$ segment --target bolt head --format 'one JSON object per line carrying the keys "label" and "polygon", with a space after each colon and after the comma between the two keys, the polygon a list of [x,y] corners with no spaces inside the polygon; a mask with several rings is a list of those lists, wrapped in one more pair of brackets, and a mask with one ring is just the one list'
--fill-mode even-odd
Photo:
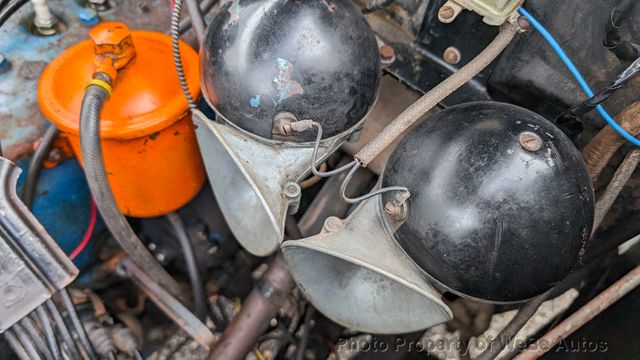
{"label": "bolt head", "polygon": [[301,190],[300,185],[294,182],[290,182],[285,185],[284,190],[284,195],[288,198],[293,199],[298,197],[301,193]]}
{"label": "bolt head", "polygon": [[449,5],[445,5],[440,8],[438,13],[439,17],[445,20],[449,20],[453,18],[455,14],[455,10],[450,6]]}
{"label": "bolt head", "polygon": [[332,216],[325,220],[324,227],[325,230],[329,232],[334,232],[339,230],[343,228],[344,224],[342,220],[336,217]]}
{"label": "bolt head", "polygon": [[382,63],[386,65],[387,65],[391,63],[395,60],[395,50],[390,46],[386,44],[383,44],[383,45],[379,47],[379,51],[381,58]]}
{"label": "bolt head", "polygon": [[541,137],[537,134],[529,131],[525,131],[520,134],[518,139],[521,146],[526,150],[533,152],[535,152],[541,149],[543,141]]}
{"label": "bolt head", "polygon": [[455,47],[449,47],[444,51],[443,55],[443,59],[449,64],[453,64],[451,65],[458,64],[461,60],[461,54],[459,50]]}

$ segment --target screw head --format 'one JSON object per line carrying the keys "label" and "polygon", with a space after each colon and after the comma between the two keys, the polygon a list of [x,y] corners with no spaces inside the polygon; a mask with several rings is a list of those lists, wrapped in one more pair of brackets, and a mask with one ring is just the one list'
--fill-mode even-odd
{"label": "screw head", "polygon": [[444,51],[443,55],[443,59],[449,64],[458,64],[461,60],[461,54],[459,50],[455,47],[449,47]]}
{"label": "screw head", "polygon": [[541,149],[543,141],[539,135],[529,131],[525,131],[520,134],[518,139],[521,146],[528,151],[535,152]]}
{"label": "screw head", "polygon": [[441,19],[446,20],[450,20],[454,17],[455,13],[455,11],[451,6],[447,5],[440,7],[438,15]]}

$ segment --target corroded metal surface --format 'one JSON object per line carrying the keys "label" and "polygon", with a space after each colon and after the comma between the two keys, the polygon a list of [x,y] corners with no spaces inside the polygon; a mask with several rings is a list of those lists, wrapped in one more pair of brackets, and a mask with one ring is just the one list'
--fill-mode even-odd
{"label": "corroded metal surface", "polygon": [[[66,49],[81,40],[88,39],[88,32],[92,26],[83,24],[79,19],[84,8],[72,0],[50,0],[50,7],[56,15],[64,24],[64,30],[60,34],[47,37],[35,35],[32,31],[33,8],[29,3],[25,6],[0,28],[0,52],[10,63],[11,68],[0,75],[0,140],[7,157],[15,160],[29,154],[33,148],[32,143],[45,131],[46,121],[40,112],[37,103],[36,89],[40,75],[47,64]],[[157,0],[145,0],[141,1],[123,0],[117,2],[110,11],[98,13],[101,21],[119,20],[125,23],[131,28],[166,32],[169,27],[169,7],[167,1]]]}

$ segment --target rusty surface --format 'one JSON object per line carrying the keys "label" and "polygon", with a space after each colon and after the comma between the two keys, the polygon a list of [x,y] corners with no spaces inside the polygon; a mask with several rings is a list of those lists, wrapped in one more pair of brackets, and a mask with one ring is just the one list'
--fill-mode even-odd
{"label": "rusty surface", "polygon": [[[0,137],[5,155],[12,160],[16,160],[31,153],[33,149],[32,143],[42,135],[47,126],[44,118],[38,109],[36,97],[37,84],[41,73],[46,65],[70,46],[88,37],[89,26],[82,24],[78,19],[81,8],[74,0],[50,0],[50,7],[58,18],[62,20],[64,30],[59,34],[47,37],[35,35],[32,31],[33,9],[30,5],[25,6],[0,28],[0,53],[10,61],[12,69],[0,75]],[[118,2],[111,11],[100,13],[100,20],[116,20],[124,22],[131,28],[166,32],[169,27],[169,7],[164,0],[149,0],[143,1],[123,0]]]}
{"label": "rusty surface", "polygon": [[624,296],[640,284],[640,266],[638,266],[578,310],[547,333],[535,343],[515,358],[517,360],[530,360],[539,358],[561,341],[566,338]]}
{"label": "rusty surface", "polygon": [[[594,136],[581,152],[586,164],[590,175],[594,182],[598,179],[602,171],[613,156],[627,141],[612,128],[611,126],[607,125]],[[633,136],[640,135],[640,101],[636,101],[616,116],[616,120],[621,127]]]}

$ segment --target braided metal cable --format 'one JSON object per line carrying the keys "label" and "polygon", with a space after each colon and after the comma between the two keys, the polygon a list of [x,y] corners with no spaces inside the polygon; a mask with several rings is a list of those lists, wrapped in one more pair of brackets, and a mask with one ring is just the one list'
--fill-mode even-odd
{"label": "braided metal cable", "polygon": [[171,18],[171,25],[170,32],[172,40],[172,50],[173,58],[180,85],[189,105],[189,108],[193,110],[197,108],[196,104],[188,87],[180,53],[180,20],[183,1],[181,0],[175,0]]}

